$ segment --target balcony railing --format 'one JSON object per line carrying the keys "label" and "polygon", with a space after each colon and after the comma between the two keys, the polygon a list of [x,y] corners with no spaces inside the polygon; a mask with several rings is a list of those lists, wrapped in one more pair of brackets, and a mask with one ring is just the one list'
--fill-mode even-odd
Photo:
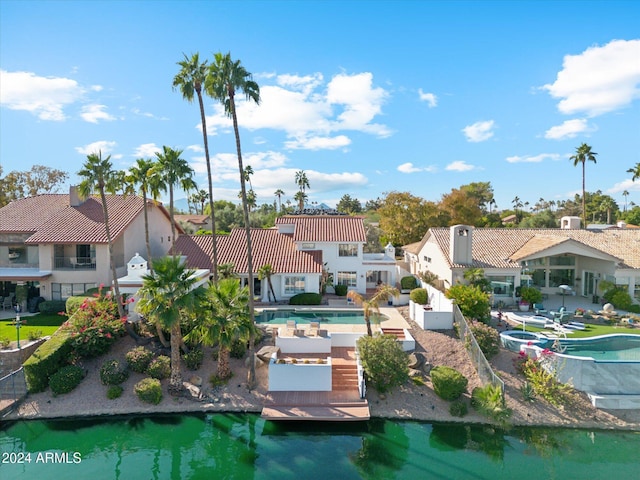
{"label": "balcony railing", "polygon": [[69,257],[54,257],[54,269],[85,270],[96,270],[96,262],[95,258],[89,257],[75,257],[77,256]]}

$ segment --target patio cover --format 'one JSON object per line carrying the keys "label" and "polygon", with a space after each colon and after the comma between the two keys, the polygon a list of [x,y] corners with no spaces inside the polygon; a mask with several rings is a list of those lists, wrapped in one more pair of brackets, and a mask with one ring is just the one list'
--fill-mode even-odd
{"label": "patio cover", "polygon": [[38,281],[46,278],[52,275],[52,271],[44,271],[37,268],[0,268],[0,281]]}

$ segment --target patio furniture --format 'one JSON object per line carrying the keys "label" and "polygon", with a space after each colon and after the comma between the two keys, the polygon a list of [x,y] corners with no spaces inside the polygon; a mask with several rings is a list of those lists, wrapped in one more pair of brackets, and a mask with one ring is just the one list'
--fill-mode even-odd
{"label": "patio furniture", "polygon": [[8,296],[3,299],[2,306],[3,310],[9,309],[9,310],[13,308],[13,305],[12,296]]}
{"label": "patio furniture", "polygon": [[547,313],[547,311],[542,303],[534,303],[533,306],[534,310],[536,314]]}
{"label": "patio furniture", "polygon": [[309,335],[313,335],[317,336],[319,332],[320,327],[320,323],[318,322],[310,322]]}

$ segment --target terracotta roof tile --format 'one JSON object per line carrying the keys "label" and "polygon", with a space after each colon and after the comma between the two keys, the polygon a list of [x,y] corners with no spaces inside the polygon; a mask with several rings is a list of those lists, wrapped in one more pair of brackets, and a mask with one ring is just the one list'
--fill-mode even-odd
{"label": "terracotta roof tile", "polygon": [[276,225],[285,224],[295,224],[295,230],[293,236],[294,241],[299,242],[359,242],[366,243],[366,233],[364,227],[363,217],[353,216],[343,216],[339,215],[333,216],[287,216],[276,218]]}
{"label": "terracotta roof tile", "polygon": [[36,232],[41,225],[46,222],[52,217],[69,206],[69,199],[68,195],[56,194],[45,194],[13,201],[0,209],[0,232]]}

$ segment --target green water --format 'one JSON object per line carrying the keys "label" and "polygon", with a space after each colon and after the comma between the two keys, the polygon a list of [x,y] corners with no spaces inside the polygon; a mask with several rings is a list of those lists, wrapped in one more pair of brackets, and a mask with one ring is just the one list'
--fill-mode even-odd
{"label": "green water", "polygon": [[[231,479],[443,479],[561,479],[585,479],[637,478],[640,461],[640,433],[531,428],[502,431],[487,427],[378,420],[349,424],[267,422],[252,414],[213,414],[89,420],[20,422],[2,426],[0,433],[0,478],[5,479]],[[13,454],[30,455],[30,463],[16,463],[20,458]]]}
{"label": "green water", "polygon": [[[263,310],[256,318],[256,322],[262,324],[284,324],[289,320],[293,320],[298,324],[308,324],[311,322],[320,322],[321,326],[328,324],[352,324],[365,325],[364,316],[362,310],[349,311],[345,310],[307,309],[285,310]],[[386,317],[383,315],[372,314],[371,319],[372,323],[378,323]]]}

